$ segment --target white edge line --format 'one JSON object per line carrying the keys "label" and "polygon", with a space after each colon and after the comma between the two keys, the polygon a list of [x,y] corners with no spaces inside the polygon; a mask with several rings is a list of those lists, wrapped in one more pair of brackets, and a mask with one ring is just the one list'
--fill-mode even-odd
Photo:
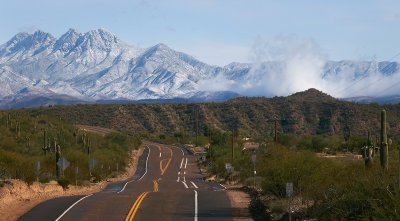
{"label": "white edge line", "polygon": [[188,158],[186,158],[185,165],[185,170],[187,168],[187,164]]}
{"label": "white edge line", "polygon": [[187,182],[182,181],[182,182],[187,190],[188,186],[186,183]]}
{"label": "white edge line", "polygon": [[123,192],[127,185],[128,184],[134,181],[135,180],[131,180],[131,181],[126,182],[122,189],[116,193],[118,194],[122,192]]}
{"label": "white edge line", "polygon": [[58,221],[70,210],[77,204],[81,201],[88,197],[92,196],[94,194],[90,194],[90,195],[85,196],[81,198],[73,204],[58,217],[55,221]]}
{"label": "white edge line", "polygon": [[190,181],[190,182],[197,190],[198,187],[194,182]]}
{"label": "white edge line", "polygon": [[147,145],[148,151],[149,149],[148,155],[146,159],[146,167],[145,170],[146,168],[145,173],[137,180],[140,181],[147,173],[148,161],[150,153],[150,149]]}
{"label": "white edge line", "polygon": [[184,159],[183,157],[180,165],[180,168],[182,168]]}
{"label": "white edge line", "polygon": [[186,182],[185,175],[183,178],[184,182]]}
{"label": "white edge line", "polygon": [[195,194],[195,208],[194,221],[197,221],[198,219],[198,194],[196,190],[194,190]]}
{"label": "white edge line", "polygon": [[177,181],[178,183],[180,180],[180,176],[178,176]]}
{"label": "white edge line", "polygon": [[220,187],[221,185],[226,191],[227,188],[223,185],[219,183]]}
{"label": "white edge line", "polygon": [[[144,174],[138,179],[138,181],[142,179],[146,174],[147,172],[147,168],[148,160],[150,153],[150,148],[147,146],[146,146],[149,150],[148,155],[146,159],[146,166],[145,170],[146,169]],[[131,180],[131,181],[126,182],[122,189],[116,193],[118,194],[124,191],[127,185],[128,184],[134,181],[135,180]]]}

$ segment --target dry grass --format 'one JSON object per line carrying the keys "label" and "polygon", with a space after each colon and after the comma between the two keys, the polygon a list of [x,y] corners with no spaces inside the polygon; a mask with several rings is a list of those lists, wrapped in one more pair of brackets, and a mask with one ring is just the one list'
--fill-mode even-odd
{"label": "dry grass", "polygon": [[118,177],[87,186],[70,186],[69,189],[65,190],[54,181],[46,184],[36,183],[30,186],[19,180],[8,180],[3,188],[0,188],[0,214],[1,220],[8,220],[6,221],[16,220],[25,213],[40,203],[53,198],[64,196],[85,195],[98,192],[105,188],[110,182],[114,182],[124,180],[131,176],[135,173],[139,156],[143,153],[143,148],[139,148],[139,150],[135,150],[131,152],[130,162],[125,173]]}

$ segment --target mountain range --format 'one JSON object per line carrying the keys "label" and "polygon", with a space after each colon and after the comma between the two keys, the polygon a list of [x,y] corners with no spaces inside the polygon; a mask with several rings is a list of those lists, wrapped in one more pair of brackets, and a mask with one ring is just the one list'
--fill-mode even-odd
{"label": "mountain range", "polygon": [[[222,67],[206,64],[187,54],[173,50],[164,44],[158,44],[148,48],[140,48],[129,45],[107,30],[101,29],[80,33],[72,28],[58,38],[42,31],[37,31],[32,34],[23,32],[17,34],[4,44],[0,46],[0,108],[26,107],[54,104],[127,102],[157,100],[161,99],[169,101],[179,100],[200,101],[221,101],[242,95],[236,91],[228,90],[210,90],[204,86],[204,82],[214,82],[218,84],[219,77],[234,82],[242,82],[255,77],[252,69],[253,65],[244,63],[232,63]],[[346,72],[360,78],[372,71],[377,71],[382,74],[389,75],[398,72],[400,65],[395,62],[374,62],[334,61],[325,63],[323,76],[337,75]],[[267,72],[281,69],[283,65],[279,62],[266,62],[262,64]]]}

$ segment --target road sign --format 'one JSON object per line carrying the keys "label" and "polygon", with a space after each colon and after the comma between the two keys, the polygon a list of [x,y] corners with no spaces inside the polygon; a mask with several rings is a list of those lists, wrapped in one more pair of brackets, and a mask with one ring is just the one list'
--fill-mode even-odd
{"label": "road sign", "polygon": [[225,163],[225,167],[228,173],[233,173],[234,172],[234,168],[231,163]]}
{"label": "road sign", "polygon": [[289,198],[293,196],[293,183],[286,183],[286,196],[289,197]]}
{"label": "road sign", "polygon": [[97,161],[93,158],[89,160],[89,169],[92,170],[95,166],[97,162],[95,162]]}
{"label": "road sign", "polygon": [[37,172],[39,172],[41,167],[40,161],[36,161],[35,164],[35,168]]}
{"label": "road sign", "polygon": [[70,164],[68,160],[67,160],[63,157],[61,158],[60,158],[58,162],[57,163],[57,164],[61,170],[62,171],[63,171],[67,168],[68,168]]}

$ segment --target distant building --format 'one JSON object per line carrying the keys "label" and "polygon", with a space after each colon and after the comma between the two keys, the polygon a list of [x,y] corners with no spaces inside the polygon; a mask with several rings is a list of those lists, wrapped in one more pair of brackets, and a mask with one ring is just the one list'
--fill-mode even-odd
{"label": "distant building", "polygon": [[244,148],[242,149],[247,150],[257,150],[259,148],[260,144],[255,142],[245,142],[244,144]]}

